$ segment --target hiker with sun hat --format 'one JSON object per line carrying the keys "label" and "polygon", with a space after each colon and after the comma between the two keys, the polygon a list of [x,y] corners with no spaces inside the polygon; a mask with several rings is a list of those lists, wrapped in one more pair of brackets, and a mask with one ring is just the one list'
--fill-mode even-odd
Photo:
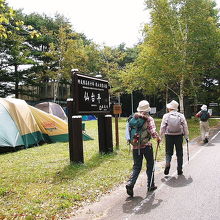
{"label": "hiker with sun hat", "polygon": [[209,124],[208,120],[210,117],[211,116],[207,109],[207,105],[202,105],[201,107],[201,111],[198,112],[195,116],[199,118],[200,120],[200,126],[201,138],[203,142],[204,143],[208,143],[209,131]]}
{"label": "hiker with sun hat", "polygon": [[174,100],[171,101],[171,102],[167,104],[168,113],[164,114],[164,115],[162,119],[160,130],[160,135],[161,137],[165,135],[165,143],[166,159],[166,163],[164,173],[166,175],[168,175],[170,170],[172,155],[173,155],[174,147],[175,145],[177,160],[177,172],[178,176],[183,174],[182,168],[183,162],[183,135],[188,143],[188,139],[189,133],[187,123],[184,115],[178,111],[179,103]]}
{"label": "hiker with sun hat", "polygon": [[147,168],[146,172],[147,176],[147,180],[146,184],[148,192],[156,190],[157,188],[154,183],[153,170],[154,164],[153,151],[153,147],[150,141],[151,138],[155,138],[159,144],[161,140],[157,132],[154,120],[149,113],[151,109],[148,101],[143,100],[138,103],[137,112],[129,118],[126,128],[126,138],[129,143],[132,147],[133,159],[133,168],[129,179],[126,185],[127,194],[133,197],[133,189],[142,167],[143,157],[145,157],[147,164]]}

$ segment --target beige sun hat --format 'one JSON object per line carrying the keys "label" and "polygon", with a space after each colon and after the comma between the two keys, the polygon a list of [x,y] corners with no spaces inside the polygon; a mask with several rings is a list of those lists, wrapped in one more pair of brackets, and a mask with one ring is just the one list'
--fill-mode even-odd
{"label": "beige sun hat", "polygon": [[143,100],[141,101],[140,101],[138,106],[137,109],[138,112],[150,112],[151,109],[148,101],[144,100]]}
{"label": "beige sun hat", "polygon": [[178,110],[178,106],[179,106],[178,102],[177,102],[174,100],[171,101],[171,102],[167,104],[167,108],[169,109]]}
{"label": "beige sun hat", "polygon": [[207,111],[207,105],[202,105],[201,108],[201,110],[203,110]]}

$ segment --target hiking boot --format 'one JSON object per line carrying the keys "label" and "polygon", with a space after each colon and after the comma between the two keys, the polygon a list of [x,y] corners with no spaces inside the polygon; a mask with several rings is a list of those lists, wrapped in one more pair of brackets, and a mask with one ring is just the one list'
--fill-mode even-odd
{"label": "hiking boot", "polygon": [[184,174],[183,173],[182,168],[181,170],[177,170],[177,174],[180,175]]}
{"label": "hiking boot", "polygon": [[126,185],[127,194],[132,197],[133,197],[133,186],[129,185]]}
{"label": "hiking boot", "polygon": [[157,186],[153,185],[155,186],[148,187],[148,192],[151,192],[157,189]]}
{"label": "hiking boot", "polygon": [[164,174],[167,175],[169,174],[170,166],[166,166],[168,167],[165,167]]}

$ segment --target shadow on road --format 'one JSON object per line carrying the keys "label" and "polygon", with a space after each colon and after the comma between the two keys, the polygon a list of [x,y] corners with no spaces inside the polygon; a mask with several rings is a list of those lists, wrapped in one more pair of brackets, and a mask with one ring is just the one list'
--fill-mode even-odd
{"label": "shadow on road", "polygon": [[134,213],[138,215],[139,214],[144,214],[148,213],[153,209],[157,208],[160,204],[163,201],[160,199],[155,199],[155,193],[147,195],[147,197],[143,199],[142,197],[138,197],[128,198],[126,199],[124,204],[123,205],[123,212],[126,213]]}
{"label": "shadow on road", "polygon": [[143,202],[143,198],[139,196],[134,196],[136,197],[129,197],[126,199],[124,204],[123,205],[123,212],[126,213],[130,213],[134,212],[132,211],[142,200]]}
{"label": "shadow on road", "polygon": [[[209,143],[202,146],[207,147],[213,147],[217,145],[210,143]],[[214,141],[213,143],[215,143]],[[216,142],[217,144],[217,141]]]}
{"label": "shadow on road", "polygon": [[176,177],[170,177],[172,178],[168,177],[169,178],[171,179],[166,180],[166,178],[162,178],[161,181],[165,184],[171,187],[184,187],[192,183],[193,181],[192,177],[191,176],[187,178],[183,175]]}

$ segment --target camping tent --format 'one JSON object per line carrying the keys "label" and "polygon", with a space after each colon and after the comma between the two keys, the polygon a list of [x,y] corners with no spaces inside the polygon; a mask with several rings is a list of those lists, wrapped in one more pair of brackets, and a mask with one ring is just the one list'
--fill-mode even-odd
{"label": "camping tent", "polygon": [[83,121],[98,120],[97,119],[95,115],[83,115],[82,118]]}
{"label": "camping tent", "polygon": [[22,145],[24,145],[24,143],[20,134],[18,128],[11,117],[6,108],[0,103],[0,119],[1,123],[0,130],[0,146],[11,147],[9,146],[14,147]]}
{"label": "camping tent", "polygon": [[[22,142],[17,143],[16,146],[18,146],[18,144],[24,145],[26,147],[37,144],[44,140],[43,136],[31,112],[29,106],[24,100],[10,98],[8,99],[0,98],[0,103],[2,106],[2,110],[5,109],[4,114],[5,115],[9,115],[6,117],[11,118],[11,119],[15,125],[15,126],[19,132],[20,137],[21,135]],[[6,133],[0,133],[2,134],[1,139],[1,146],[5,146],[4,144],[7,140],[5,135],[10,136],[10,127],[6,124],[8,123],[4,124],[1,123],[1,128]],[[0,117],[4,118],[4,115]],[[16,147],[14,146],[12,145],[12,147]]]}
{"label": "camping tent", "polygon": [[[68,141],[68,124],[63,120],[57,117],[42,111],[38,109],[27,104],[24,100],[16,99],[11,98],[7,99],[0,98],[0,147],[10,147],[23,146],[27,147],[37,145],[42,142],[63,142]],[[91,138],[83,132],[83,140],[91,140]]]}
{"label": "camping tent", "polygon": [[43,111],[56,116],[66,121],[67,121],[67,117],[63,109],[59,104],[51,102],[43,102],[41,103],[40,103],[34,106],[34,107],[39,109]]}

